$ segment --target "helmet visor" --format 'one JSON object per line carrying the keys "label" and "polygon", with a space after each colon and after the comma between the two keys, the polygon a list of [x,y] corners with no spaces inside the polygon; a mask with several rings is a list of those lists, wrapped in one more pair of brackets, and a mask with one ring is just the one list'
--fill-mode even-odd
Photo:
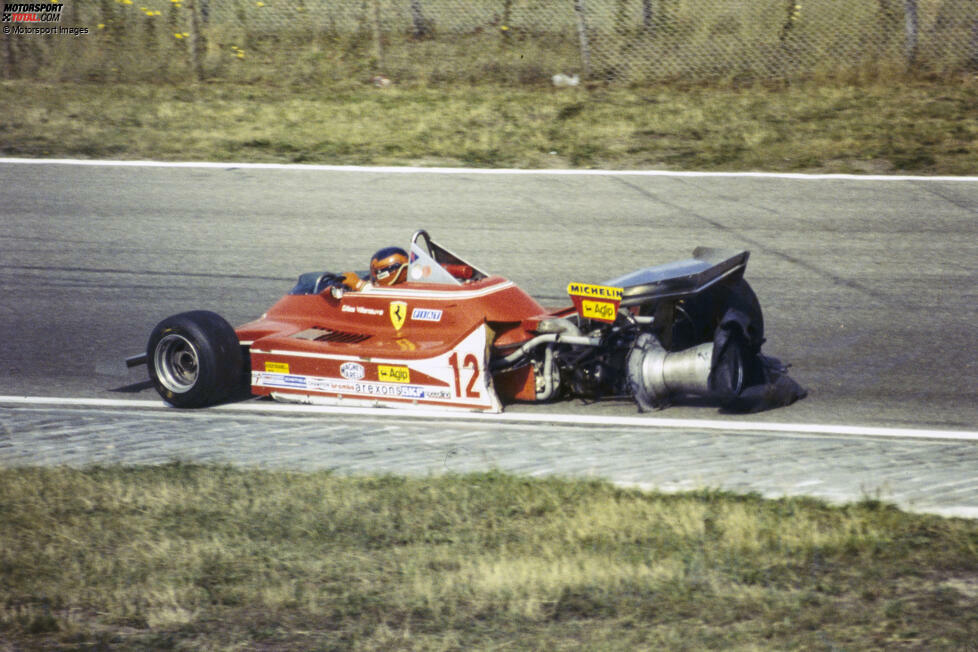
{"label": "helmet visor", "polygon": [[394,262],[386,266],[379,268],[373,270],[375,280],[379,281],[383,281],[396,274],[402,267],[404,263],[398,262]]}

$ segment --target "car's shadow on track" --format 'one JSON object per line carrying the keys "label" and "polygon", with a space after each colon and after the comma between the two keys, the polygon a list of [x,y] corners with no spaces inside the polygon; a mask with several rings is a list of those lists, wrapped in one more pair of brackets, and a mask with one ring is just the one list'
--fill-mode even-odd
{"label": "car's shadow on track", "polygon": [[[151,380],[146,380],[111,388],[107,388],[106,391],[114,393],[131,394],[137,394],[145,391],[155,389]],[[221,401],[222,404],[229,404],[238,403],[255,400],[255,396],[251,394],[248,387],[242,387],[229,396]],[[151,398],[160,398],[156,391],[151,391]]]}
{"label": "car's shadow on track", "polygon": [[147,380],[142,382],[133,383],[114,388],[110,388],[106,391],[117,393],[130,393],[132,394],[141,392],[148,389],[152,389],[153,385],[151,381]]}

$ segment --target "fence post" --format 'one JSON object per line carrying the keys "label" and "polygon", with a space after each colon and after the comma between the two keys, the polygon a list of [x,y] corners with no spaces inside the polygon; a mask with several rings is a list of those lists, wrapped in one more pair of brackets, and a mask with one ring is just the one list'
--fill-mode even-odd
{"label": "fence post", "polygon": [[421,0],[411,0],[410,5],[410,11],[412,16],[413,30],[413,38],[418,39],[422,39],[429,36],[430,30],[428,22],[424,15]]}
{"label": "fence post", "polygon": [[783,47],[799,19],[801,9],[800,0],[787,0],[786,7],[786,16],[779,37],[780,41]]}
{"label": "fence post", "polygon": [[975,18],[972,23],[969,50],[968,65],[973,68],[978,68],[978,18]]}
{"label": "fence post", "polygon": [[373,0],[373,19],[372,23],[373,29],[373,34],[375,43],[378,69],[383,71],[384,65],[384,55],[383,36],[381,18],[381,8],[380,4],[381,0]]}
{"label": "fence post", "polygon": [[917,0],[905,0],[904,4],[905,10],[905,53],[906,59],[909,65],[914,65],[917,53],[919,36],[919,29],[918,6]]}
{"label": "fence post", "polygon": [[642,19],[643,29],[647,32],[651,33],[654,29],[652,0],[642,0]]}
{"label": "fence post", "polygon": [[3,34],[2,38],[3,40],[3,79],[8,80],[13,78],[15,59],[15,55],[13,50],[12,37],[8,34]]}
{"label": "fence post", "polygon": [[586,79],[590,78],[591,68],[589,43],[586,17],[585,12],[584,0],[574,0],[574,6],[577,17],[577,22],[582,62],[583,69],[582,73],[582,77]]}
{"label": "fence post", "polygon": [[190,30],[189,45],[192,70],[197,81],[202,81],[204,77],[202,61],[202,57],[204,49],[204,42],[195,0],[185,0],[186,7],[190,14]]}

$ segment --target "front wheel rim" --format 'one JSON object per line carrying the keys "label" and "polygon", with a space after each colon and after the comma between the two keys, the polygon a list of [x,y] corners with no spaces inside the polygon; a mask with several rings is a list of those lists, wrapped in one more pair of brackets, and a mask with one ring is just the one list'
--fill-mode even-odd
{"label": "front wheel rim", "polygon": [[162,338],[157,344],[154,353],[154,364],[158,380],[168,390],[175,393],[184,393],[190,390],[196,384],[199,372],[199,355],[195,346],[187,338],[175,333],[170,333]]}

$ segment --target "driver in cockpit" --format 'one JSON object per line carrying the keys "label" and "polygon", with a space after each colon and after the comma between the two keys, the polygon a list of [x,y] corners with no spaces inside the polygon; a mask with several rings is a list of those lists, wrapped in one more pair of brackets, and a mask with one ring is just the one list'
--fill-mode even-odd
{"label": "driver in cockpit", "polygon": [[369,280],[362,279],[354,272],[348,272],[342,275],[342,284],[345,289],[356,291],[362,290],[369,284],[377,286],[393,286],[403,282],[407,279],[408,261],[407,251],[398,247],[387,247],[377,251],[372,257],[370,263]]}

